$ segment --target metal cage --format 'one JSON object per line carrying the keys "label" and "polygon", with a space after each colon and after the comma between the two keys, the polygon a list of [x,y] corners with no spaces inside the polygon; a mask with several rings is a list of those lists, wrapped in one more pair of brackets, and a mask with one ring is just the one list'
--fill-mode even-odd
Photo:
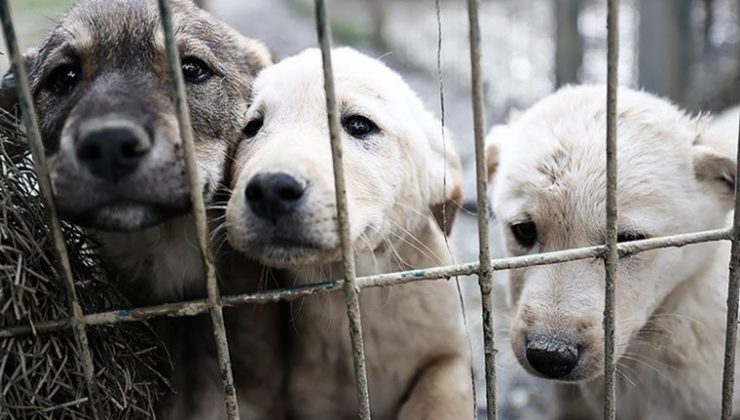
{"label": "metal cage", "polygon": [[[604,419],[615,419],[615,368],[614,345],[616,268],[619,257],[653,249],[724,240],[732,241],[730,269],[721,419],[730,420],[732,412],[740,272],[740,183],[735,183],[735,210],[732,228],[661,237],[617,244],[617,188],[616,117],[619,40],[619,0],[608,0],[607,27],[607,130],[606,141],[607,195],[605,220],[607,231],[606,244],[596,246],[509,258],[491,259],[488,240],[489,224],[484,139],[485,126],[478,0],[467,0],[468,8],[478,206],[479,260],[471,263],[360,277],[356,276],[352,246],[350,239],[338,115],[335,97],[331,55],[331,37],[325,1],[315,0],[316,28],[321,49],[335,181],[338,218],[344,265],[344,279],[273,291],[227,296],[221,296],[217,283],[213,259],[209,246],[204,202],[198,188],[190,188],[199,245],[206,275],[208,295],[206,299],[99,313],[84,314],[79,303],[55,206],[39,128],[26,70],[23,65],[7,0],[0,0],[0,17],[11,62],[11,70],[16,74],[19,103],[30,144],[41,193],[47,212],[71,310],[71,318],[42,322],[29,326],[16,326],[0,330],[0,339],[71,329],[75,336],[84,367],[91,417],[99,420],[92,358],[85,330],[91,326],[144,320],[159,317],[182,317],[210,313],[222,374],[227,412],[230,419],[238,419],[239,415],[222,311],[223,307],[284,301],[321,293],[344,292],[347,306],[360,420],[371,419],[359,299],[361,289],[476,274],[478,278],[482,298],[487,414],[489,420],[496,419],[495,354],[492,296],[492,275],[494,271],[592,258],[603,259],[606,269],[605,283],[606,289],[603,324],[605,335],[605,372]],[[168,69],[173,82],[173,96],[183,140],[188,179],[192,187],[200,183],[195,160],[193,139],[179,55],[173,33],[171,10],[167,0],[158,0],[166,47]]]}

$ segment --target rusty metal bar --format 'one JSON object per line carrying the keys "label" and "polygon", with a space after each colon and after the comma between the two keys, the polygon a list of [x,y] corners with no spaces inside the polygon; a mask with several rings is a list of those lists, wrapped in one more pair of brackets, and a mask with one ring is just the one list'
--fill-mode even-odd
{"label": "rusty metal bar", "polygon": [[606,250],[604,255],[605,271],[605,303],[603,324],[604,332],[604,382],[605,386],[604,397],[604,420],[611,420],[615,419],[615,405],[616,401],[615,382],[616,363],[615,358],[615,290],[619,257],[617,239],[618,235],[617,226],[618,211],[617,192],[617,103],[618,75],[619,41],[619,0],[607,0],[607,76],[606,161]]}
{"label": "rusty metal bar", "polygon": [[212,253],[209,246],[209,237],[201,181],[198,171],[198,167],[183,75],[181,69],[179,51],[175,35],[171,10],[167,0],[158,0],[161,22],[164,34],[168,70],[173,83],[174,93],[173,98],[178,118],[183,147],[185,163],[190,190],[192,209],[204,271],[207,283],[207,300],[211,318],[219,363],[224,387],[226,411],[229,419],[235,420],[239,418],[236,393],[230,359],[222,309],[221,297],[217,282]]}
{"label": "rusty metal bar", "polygon": [[70,318],[69,323],[73,331],[79,350],[90,403],[90,412],[94,419],[100,419],[97,408],[98,396],[95,378],[94,366],[86,332],[82,309],[78,298],[64,238],[53,195],[53,191],[45,158],[45,153],[43,143],[25,64],[19,49],[16,35],[7,0],[0,0],[0,14],[6,45],[11,61],[11,69],[16,79],[16,86],[19,104],[31,150],[35,169],[44,206],[56,253],[58,269],[62,276],[70,309]]}
{"label": "rusty metal bar", "polygon": [[[733,414],[733,400],[735,376],[735,357],[737,338],[738,316],[738,303],[740,291],[740,182],[735,180],[735,205],[733,219],[731,256],[727,303],[727,315],[726,332],[725,353],[722,390],[722,404],[721,419],[730,420]],[[736,175],[740,173],[740,134],[738,140]]]}
{"label": "rusty metal bar", "polygon": [[345,294],[349,324],[349,331],[352,344],[352,353],[356,382],[359,417],[364,420],[370,420],[371,416],[363,337],[359,296],[359,288],[357,284],[354,254],[350,229],[344,174],[342,147],[340,134],[339,113],[336,102],[335,89],[331,53],[331,34],[324,0],[315,0],[315,8],[317,35],[322,57],[326,103],[334,172],[338,226],[342,249],[345,280],[343,289]]}
{"label": "rusty metal bar", "polygon": [[493,287],[492,278],[492,269],[489,245],[489,213],[487,171],[485,152],[485,116],[483,84],[483,78],[481,66],[481,40],[478,11],[479,0],[468,0],[469,34],[472,86],[472,100],[474,123],[474,132],[476,167],[478,216],[479,256],[479,269],[478,276],[481,295],[483,335],[484,342],[487,416],[488,420],[496,420],[496,382],[495,359],[496,354],[492,296]]}
{"label": "rusty metal bar", "polygon": [[[176,317],[193,316],[207,312],[209,308],[207,300],[196,300],[145,307],[89,314],[84,316],[85,325],[109,325],[118,323],[139,321],[160,317]],[[406,283],[472,275],[479,272],[479,264],[475,262],[463,264],[367,276],[357,278],[358,288],[388,287]],[[227,296],[222,297],[223,306],[239,306],[249,304],[262,304],[293,300],[314,295],[341,291],[344,287],[344,280],[332,280],[288,289]],[[655,238],[618,244],[620,257],[646,251],[668,247],[680,247],[688,245],[723,240],[732,240],[733,230],[729,228]],[[581,259],[598,258],[605,253],[605,245],[588,247],[515,257],[511,257],[492,260],[492,269],[496,271],[559,263]],[[15,326],[0,330],[0,339],[32,334],[42,334],[61,331],[70,328],[69,320],[53,320],[26,326]]]}

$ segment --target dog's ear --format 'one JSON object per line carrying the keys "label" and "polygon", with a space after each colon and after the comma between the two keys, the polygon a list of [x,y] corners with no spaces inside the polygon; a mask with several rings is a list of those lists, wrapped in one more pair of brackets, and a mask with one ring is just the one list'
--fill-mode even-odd
{"label": "dog's ear", "polygon": [[519,120],[524,113],[525,112],[520,109],[515,107],[512,107],[509,111],[506,120],[507,124],[511,124],[514,123]]}
{"label": "dog's ear", "polygon": [[726,204],[728,212],[732,208],[734,195],[734,186],[736,179],[736,163],[734,159],[730,157],[720,153],[713,148],[705,145],[693,145],[693,164],[695,175],[699,181],[704,183],[712,189],[722,200]]}
{"label": "dog's ear", "polygon": [[234,30],[232,33],[237,43],[241,50],[249,52],[248,63],[249,67],[257,73],[269,65],[273,64],[275,61],[274,55],[270,49],[266,45],[259,41],[242,35]]}
{"label": "dog's ear", "polygon": [[[0,80],[0,109],[14,115],[16,114],[16,109],[18,105],[18,98],[16,90],[17,84],[16,75],[10,69]],[[27,70],[30,70],[37,55],[37,49],[28,49],[23,55],[23,62]]]}
{"label": "dog's ear", "polygon": [[485,144],[486,156],[487,174],[489,183],[493,183],[499,164],[501,143],[507,141],[508,137],[512,137],[512,129],[506,125],[495,125],[486,137]]}
{"label": "dog's ear", "polygon": [[[18,129],[15,117],[20,117],[19,105],[19,101],[17,93],[17,81],[16,76],[10,69],[0,80],[0,115],[3,115],[0,119],[0,126],[12,132]],[[25,157],[28,150],[22,142],[14,141],[9,141],[4,147],[12,162],[19,163]],[[29,71],[37,55],[37,49],[32,49],[26,51],[23,55],[23,64]],[[18,140],[23,139],[23,136],[19,136]]]}
{"label": "dog's ear", "polygon": [[446,128],[442,129],[439,122],[430,113],[424,126],[426,136],[429,142],[427,167],[429,172],[428,177],[431,188],[429,206],[438,225],[446,234],[450,233],[463,196],[462,185],[462,165],[454,146],[454,141]]}

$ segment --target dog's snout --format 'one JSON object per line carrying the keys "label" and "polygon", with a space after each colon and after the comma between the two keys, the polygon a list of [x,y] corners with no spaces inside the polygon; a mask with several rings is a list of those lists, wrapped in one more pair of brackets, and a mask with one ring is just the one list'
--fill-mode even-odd
{"label": "dog's snout", "polygon": [[578,347],[570,341],[559,338],[543,336],[538,336],[527,340],[526,347],[526,357],[531,367],[545,377],[552,379],[558,379],[567,375],[572,372],[578,363],[580,355]]}
{"label": "dog's snout", "polygon": [[270,173],[268,174],[258,174],[252,177],[248,183],[245,192],[246,199],[251,209],[258,217],[269,220],[274,224],[282,216],[292,213],[300,203],[305,191],[305,183],[288,174],[282,173]]}
{"label": "dog's snout", "polygon": [[93,175],[108,181],[116,182],[135,171],[149,151],[151,147],[150,139],[143,130],[138,130],[132,127],[123,126],[106,126],[92,129],[82,132],[76,145],[76,154],[79,162],[89,170]]}

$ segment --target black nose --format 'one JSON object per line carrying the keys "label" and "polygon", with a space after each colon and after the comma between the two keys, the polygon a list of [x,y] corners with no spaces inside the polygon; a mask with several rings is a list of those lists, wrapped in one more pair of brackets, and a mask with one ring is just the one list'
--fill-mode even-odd
{"label": "black nose", "polygon": [[294,177],[284,173],[269,173],[267,174],[258,174],[252,177],[247,186],[245,193],[247,201],[252,211],[259,217],[271,221],[274,225],[280,217],[292,213],[298,206],[304,194],[306,184],[301,182]]}
{"label": "black nose", "polygon": [[531,367],[544,376],[551,379],[559,379],[569,374],[576,366],[579,360],[579,351],[577,346],[571,342],[563,339],[543,336],[538,336],[527,341],[526,350],[526,357]]}
{"label": "black nose", "polygon": [[89,130],[81,133],[76,146],[76,154],[80,164],[85,167],[94,175],[110,182],[116,182],[134,172],[150,149],[150,141],[144,130],[137,130],[131,127],[124,127],[109,126]]}

